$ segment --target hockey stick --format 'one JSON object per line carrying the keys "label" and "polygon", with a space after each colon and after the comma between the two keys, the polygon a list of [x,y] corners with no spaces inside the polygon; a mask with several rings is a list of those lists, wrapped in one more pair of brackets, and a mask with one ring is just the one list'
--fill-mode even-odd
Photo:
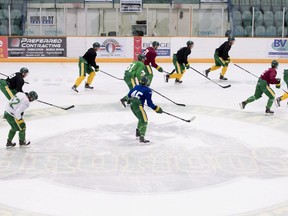
{"label": "hockey stick", "polygon": [[164,113],[171,116],[186,122],[190,122],[194,120],[195,120],[196,116],[194,116],[190,119],[184,119],[173,114],[163,111],[163,113]]}
{"label": "hockey stick", "polygon": [[[8,78],[9,76],[5,74],[1,73],[0,74],[1,75],[2,75]],[[24,83],[29,84],[29,82],[24,81]]]}
{"label": "hockey stick", "polygon": [[68,110],[75,107],[73,106],[75,105],[72,105],[68,107],[64,108],[66,107],[62,107],[52,104],[39,100],[37,100],[38,102],[48,105],[59,108],[64,110]]}
{"label": "hockey stick", "polygon": [[187,106],[185,104],[177,103],[174,101],[163,95],[155,90],[150,88],[150,89],[159,95],[166,99],[179,106]]}
{"label": "hockey stick", "polygon": [[174,69],[170,72],[166,71],[162,71],[165,73],[169,75],[173,74],[175,71],[175,69]]}
{"label": "hockey stick", "polygon": [[259,77],[245,69],[238,65],[237,64],[233,63],[235,66],[243,70],[253,76],[257,78],[259,78]]}
{"label": "hockey stick", "polygon": [[105,74],[118,80],[123,80],[125,79],[119,78],[108,73],[101,70],[99,71]]}
{"label": "hockey stick", "polygon": [[225,86],[222,85],[217,82],[214,81],[200,72],[192,67],[189,68],[191,69],[198,73],[209,80],[221,87],[224,88],[228,88],[232,86],[230,84]]}

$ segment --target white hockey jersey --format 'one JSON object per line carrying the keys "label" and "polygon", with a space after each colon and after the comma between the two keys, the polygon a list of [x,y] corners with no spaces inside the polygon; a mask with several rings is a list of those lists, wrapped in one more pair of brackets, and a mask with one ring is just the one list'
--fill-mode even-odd
{"label": "white hockey jersey", "polygon": [[22,92],[19,92],[11,98],[9,102],[6,106],[5,111],[16,118],[18,120],[22,118],[21,113],[22,113],[30,106],[30,102],[26,94]]}

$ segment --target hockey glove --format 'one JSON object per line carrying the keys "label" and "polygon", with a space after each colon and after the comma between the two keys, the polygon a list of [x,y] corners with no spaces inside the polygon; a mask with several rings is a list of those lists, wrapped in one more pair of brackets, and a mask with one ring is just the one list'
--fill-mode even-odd
{"label": "hockey glove", "polygon": [[278,88],[278,90],[281,86],[281,79],[280,78],[276,78],[276,80],[279,82],[276,84],[276,88]]}
{"label": "hockey glove", "polygon": [[98,72],[99,71],[99,67],[100,66],[96,65],[95,70],[95,72]]}
{"label": "hockey glove", "polygon": [[163,72],[163,71],[162,67],[159,66],[156,68],[159,72]]}
{"label": "hockey glove", "polygon": [[156,113],[162,114],[160,113],[163,113],[163,111],[161,107],[157,106],[156,107],[155,109]]}
{"label": "hockey glove", "polygon": [[188,63],[185,65],[186,69],[189,69],[190,67],[189,63]]}

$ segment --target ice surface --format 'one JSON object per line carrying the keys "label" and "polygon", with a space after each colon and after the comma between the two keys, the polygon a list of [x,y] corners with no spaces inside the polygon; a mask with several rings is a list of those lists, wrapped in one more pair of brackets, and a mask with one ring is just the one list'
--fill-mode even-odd
{"label": "ice surface", "polygon": [[[177,103],[185,103],[185,107],[178,106],[155,93],[152,100],[164,110],[185,119],[190,119],[195,114],[196,118],[191,124],[164,114],[158,114],[149,108],[145,107],[149,120],[146,138],[152,141],[147,145],[140,145],[135,136],[136,120],[129,107],[125,109],[118,100],[127,93],[128,89],[124,82],[98,72],[93,82],[94,90],[84,90],[84,82],[79,88],[79,93],[72,92],[71,88],[78,75],[77,63],[1,63],[1,73],[10,74],[17,71],[22,67],[27,67],[30,71],[24,91],[37,91],[40,100],[63,107],[76,106],[67,111],[37,102],[33,102],[24,117],[27,124],[27,136],[32,144],[26,148],[4,149],[9,129],[7,122],[0,120],[0,215],[14,214],[33,215],[85,215],[166,216],[179,215],[183,216],[274,215],[288,216],[288,183],[287,133],[288,129],[287,102],[283,101],[280,108],[271,107],[275,112],[274,116],[265,116],[265,107],[268,98],[264,95],[259,100],[247,105],[245,110],[240,110],[238,103],[253,95],[257,79],[253,76],[231,64],[226,74],[228,81],[219,81],[220,70],[209,73],[209,77],[222,85],[232,84],[231,88],[223,89],[192,70],[185,72],[182,84],[174,84],[173,79],[164,84],[163,74],[154,70],[154,77],[151,87]],[[127,63],[115,64],[99,63],[100,69],[122,79]],[[269,64],[238,64],[258,76],[269,67]],[[190,64],[194,68],[202,72],[211,64]],[[283,78],[283,71],[288,65],[279,64],[278,77]],[[3,114],[6,99],[1,93],[0,110]],[[165,71],[172,71],[173,64],[160,64]],[[283,91],[272,86],[278,96],[282,95]],[[283,81],[283,89],[288,89]]]}

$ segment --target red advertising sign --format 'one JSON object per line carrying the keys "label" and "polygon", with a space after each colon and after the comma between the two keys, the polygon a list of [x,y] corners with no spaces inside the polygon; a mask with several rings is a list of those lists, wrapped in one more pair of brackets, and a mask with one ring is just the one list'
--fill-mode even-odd
{"label": "red advertising sign", "polygon": [[142,37],[134,37],[134,60],[138,60],[137,59],[138,54],[141,54],[142,52]]}
{"label": "red advertising sign", "polygon": [[0,37],[0,59],[3,58],[7,58],[8,56],[8,50],[7,46],[8,48],[7,44],[8,42],[7,37],[1,36]]}

